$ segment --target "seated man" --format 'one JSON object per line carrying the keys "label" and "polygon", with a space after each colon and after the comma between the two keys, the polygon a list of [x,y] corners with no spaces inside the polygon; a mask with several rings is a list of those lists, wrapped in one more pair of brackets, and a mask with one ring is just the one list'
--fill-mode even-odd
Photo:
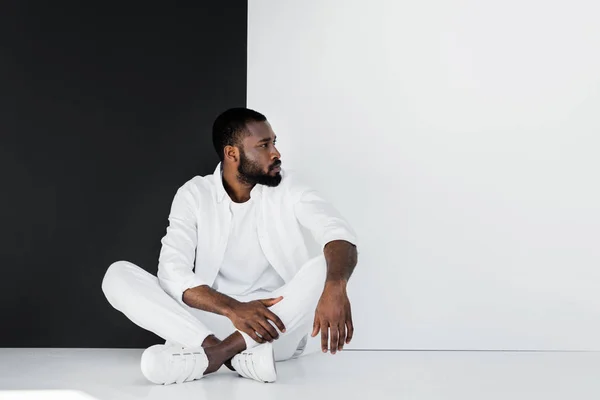
{"label": "seated man", "polygon": [[[297,357],[304,351],[309,333],[314,337],[321,331],[321,351],[334,354],[352,339],[353,331],[350,304],[346,290],[347,282],[357,262],[356,235],[347,222],[332,205],[281,168],[280,154],[275,146],[276,136],[264,115],[245,108],[236,108],[223,112],[213,124],[213,142],[221,161],[212,175],[193,177],[177,190],[171,207],[166,235],[162,238],[157,277],[128,261],[117,261],[109,266],[102,283],[102,289],[110,304],[139,326],[155,333],[167,342],[145,349],[141,361],[142,372],[147,379],[158,384],[180,383],[201,378],[224,365],[244,377],[263,382],[273,382],[276,378],[275,362]],[[320,246],[318,255],[310,254],[301,227],[306,228]]]}

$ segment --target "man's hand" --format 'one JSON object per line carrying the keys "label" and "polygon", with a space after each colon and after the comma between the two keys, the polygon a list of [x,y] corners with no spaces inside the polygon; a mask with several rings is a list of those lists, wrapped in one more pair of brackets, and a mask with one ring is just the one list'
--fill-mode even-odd
{"label": "man's hand", "polygon": [[[352,320],[350,303],[346,291],[346,282],[327,282],[316,309],[313,327],[312,337],[315,337],[321,330],[321,343],[322,351],[326,354],[329,340],[330,339],[330,350],[332,355],[342,350],[344,345],[350,343],[353,336],[354,330]],[[328,330],[331,336],[329,339]]]}
{"label": "man's hand", "polygon": [[259,343],[270,342],[279,338],[279,334],[269,321],[273,321],[278,328],[285,333],[285,326],[278,316],[267,308],[283,300],[282,296],[277,298],[262,299],[246,302],[237,302],[226,315],[236,328],[246,333]]}

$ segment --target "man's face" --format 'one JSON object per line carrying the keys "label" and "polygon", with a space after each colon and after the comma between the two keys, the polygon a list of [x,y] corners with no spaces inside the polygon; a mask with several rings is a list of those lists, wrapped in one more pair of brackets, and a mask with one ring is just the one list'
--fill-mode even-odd
{"label": "man's face", "polygon": [[243,182],[250,184],[260,184],[273,187],[278,186],[282,179],[280,168],[281,163],[280,159],[281,155],[275,147],[276,137],[269,123],[265,122],[250,122],[246,125],[251,135],[243,138],[240,150],[240,160],[238,166],[238,179]]}

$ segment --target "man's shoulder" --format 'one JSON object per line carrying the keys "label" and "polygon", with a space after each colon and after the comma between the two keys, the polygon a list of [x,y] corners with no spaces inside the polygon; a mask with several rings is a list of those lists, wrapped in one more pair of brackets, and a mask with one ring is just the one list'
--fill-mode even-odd
{"label": "man's shoulder", "polygon": [[203,197],[204,196],[210,196],[214,195],[215,187],[214,179],[212,174],[202,176],[200,175],[196,175],[189,179],[185,182],[179,187],[178,191],[184,191],[191,192],[195,196]]}

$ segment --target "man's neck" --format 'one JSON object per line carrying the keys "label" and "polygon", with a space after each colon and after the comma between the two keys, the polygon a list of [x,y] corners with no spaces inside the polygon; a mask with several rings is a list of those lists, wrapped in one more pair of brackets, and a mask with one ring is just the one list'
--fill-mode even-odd
{"label": "man's neck", "polygon": [[254,188],[255,184],[250,185],[239,181],[237,178],[237,172],[235,169],[223,168],[222,181],[225,189],[229,196],[234,202],[239,203],[247,202],[250,198],[250,191]]}

